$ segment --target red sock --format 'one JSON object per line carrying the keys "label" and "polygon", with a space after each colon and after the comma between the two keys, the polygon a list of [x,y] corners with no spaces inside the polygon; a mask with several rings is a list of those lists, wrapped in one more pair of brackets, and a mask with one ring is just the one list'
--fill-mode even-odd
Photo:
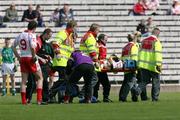
{"label": "red sock", "polygon": [[26,98],[26,92],[21,92],[21,96],[22,104],[26,104],[27,103]]}
{"label": "red sock", "polygon": [[65,95],[64,97],[64,101],[69,101],[70,97],[71,96]]}
{"label": "red sock", "polygon": [[37,91],[37,102],[42,102],[42,88],[38,88]]}

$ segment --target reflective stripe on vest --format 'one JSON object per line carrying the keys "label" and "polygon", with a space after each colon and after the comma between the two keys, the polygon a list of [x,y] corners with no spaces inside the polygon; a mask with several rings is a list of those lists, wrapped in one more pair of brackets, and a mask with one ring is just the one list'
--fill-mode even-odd
{"label": "reflective stripe on vest", "polygon": [[122,53],[122,60],[129,59],[131,59],[133,57],[137,57],[138,54],[132,54],[131,51],[132,47],[136,44],[134,42],[130,42],[123,48]]}
{"label": "reflective stripe on vest", "polygon": [[161,66],[162,64],[162,47],[160,43],[156,37],[152,35],[152,36],[149,37],[143,40],[142,43],[141,48],[139,52],[138,66],[141,68],[142,68],[155,72],[160,73],[156,70],[156,66],[159,65]]}
{"label": "reflective stripe on vest", "polygon": [[[84,53],[87,55],[88,55],[93,52],[97,52],[95,53],[99,52],[97,50],[96,40],[92,34],[90,33],[86,33],[85,35],[81,40],[80,44],[80,48],[79,49]],[[88,40],[88,44],[86,43]]]}
{"label": "reflective stripe on vest", "polygon": [[64,31],[60,31],[57,36],[56,38],[56,42],[57,41],[60,48],[59,47],[60,54],[56,55],[58,56],[55,55],[55,58],[53,60],[53,66],[64,66],[64,68],[67,64],[68,59],[69,59],[71,54],[73,51],[74,50],[72,41],[73,39],[69,37],[73,37],[69,35],[68,34],[66,30],[62,30]]}

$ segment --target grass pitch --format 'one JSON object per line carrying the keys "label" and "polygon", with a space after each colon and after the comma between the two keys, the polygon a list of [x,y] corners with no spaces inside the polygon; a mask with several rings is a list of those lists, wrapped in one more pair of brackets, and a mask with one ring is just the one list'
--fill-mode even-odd
{"label": "grass pitch", "polygon": [[10,96],[6,96],[4,97],[0,96],[0,120],[180,120],[180,93],[161,93],[159,102],[151,102],[151,100],[144,102],[138,101],[140,102],[131,102],[129,97],[129,101],[125,103],[119,102],[117,101],[118,97],[114,95],[110,97],[113,98],[114,103],[109,103],[87,104],[79,104],[76,99],[74,104],[56,104],[42,105],[40,106],[36,105],[35,100],[32,100],[35,102],[31,105],[28,105],[24,106],[20,104],[20,95],[18,95],[14,97]]}

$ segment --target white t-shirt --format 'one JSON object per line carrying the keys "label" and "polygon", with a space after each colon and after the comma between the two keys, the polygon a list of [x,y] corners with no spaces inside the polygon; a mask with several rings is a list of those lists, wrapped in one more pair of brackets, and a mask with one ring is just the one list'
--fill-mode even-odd
{"label": "white t-shirt", "polygon": [[20,53],[20,57],[32,57],[31,47],[32,48],[34,48],[35,49],[37,45],[36,38],[36,34],[31,32],[26,31],[24,32],[23,32],[20,34],[19,35],[15,40],[13,44],[14,47],[19,46]]}

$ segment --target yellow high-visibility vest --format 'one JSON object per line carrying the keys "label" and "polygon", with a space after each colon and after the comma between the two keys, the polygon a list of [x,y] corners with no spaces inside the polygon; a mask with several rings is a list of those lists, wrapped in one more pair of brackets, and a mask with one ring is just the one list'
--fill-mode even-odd
{"label": "yellow high-visibility vest", "polygon": [[67,62],[70,57],[72,52],[73,52],[74,48],[73,43],[72,39],[73,41],[72,35],[67,35],[69,34],[65,31],[67,30],[64,30],[60,31],[57,35],[55,39],[55,41],[60,47],[59,52],[60,50],[60,53],[57,57],[56,54],[54,58],[53,59],[53,66],[61,66],[65,67],[67,66]]}
{"label": "yellow high-visibility vest", "polygon": [[80,43],[80,48],[79,49],[84,53],[89,56],[91,54],[89,53],[96,52],[98,54],[97,42],[96,41],[95,37],[90,33],[86,33],[86,34],[82,39]]}
{"label": "yellow high-visibility vest", "polygon": [[[137,63],[138,59],[138,53],[139,47],[138,43],[130,42],[122,49],[122,53],[121,60],[125,61],[126,60],[135,60]],[[124,73],[128,73],[130,72],[126,72]]]}
{"label": "yellow high-visibility vest", "polygon": [[[98,55],[99,51],[97,41],[96,43],[96,39],[91,32],[87,32],[81,40],[80,44],[80,48],[79,48],[83,53],[91,57],[94,62],[95,58],[96,59],[98,60]],[[90,55],[90,53],[92,53],[95,52],[96,54],[96,56],[92,57]],[[101,71],[100,68],[95,68],[96,71]]]}
{"label": "yellow high-visibility vest", "polygon": [[133,42],[129,42],[123,49],[122,51],[122,55],[121,59],[124,60],[128,59],[129,60],[133,60],[138,61],[138,53],[139,45]]}
{"label": "yellow high-visibility vest", "polygon": [[141,68],[158,73],[160,72],[158,70],[157,72],[156,66],[162,66],[162,46],[160,41],[156,36],[152,35],[150,36],[149,37],[144,39],[143,41],[142,39],[142,43],[139,51],[138,62],[138,67]]}

